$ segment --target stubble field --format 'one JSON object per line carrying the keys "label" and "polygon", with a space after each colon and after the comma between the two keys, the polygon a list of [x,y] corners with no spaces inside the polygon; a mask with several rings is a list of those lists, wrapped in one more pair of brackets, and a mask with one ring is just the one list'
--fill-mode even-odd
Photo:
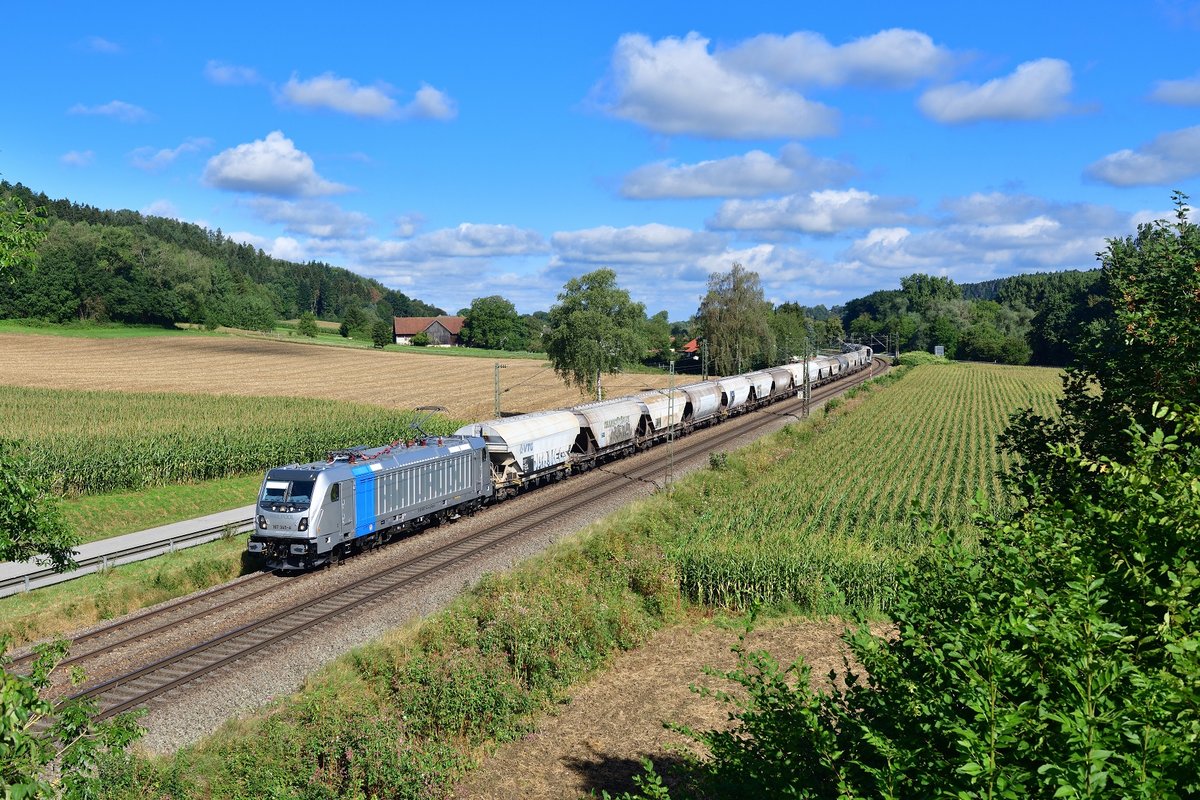
{"label": "stubble field", "polygon": [[[402,411],[422,405],[442,405],[451,418],[481,420],[494,416],[494,368],[492,360],[333,348],[310,344],[232,338],[175,336],[158,338],[92,339],[0,333],[0,385],[68,390],[102,390],[350,400]],[[565,386],[547,362],[523,359],[501,360],[502,413],[527,412],[576,404],[584,400],[576,389]],[[605,396],[615,396],[667,385],[667,375],[625,374],[604,377]]]}

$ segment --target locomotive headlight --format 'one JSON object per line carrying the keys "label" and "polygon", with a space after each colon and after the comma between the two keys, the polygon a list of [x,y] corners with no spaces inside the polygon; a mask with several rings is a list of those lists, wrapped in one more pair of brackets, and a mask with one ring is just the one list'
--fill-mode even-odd
{"label": "locomotive headlight", "polygon": [[257,518],[257,524],[260,529],[267,529],[267,522],[264,516],[260,514]]}
{"label": "locomotive headlight", "polygon": [[298,531],[304,532],[308,530],[309,521],[307,517],[302,517],[298,524]]}

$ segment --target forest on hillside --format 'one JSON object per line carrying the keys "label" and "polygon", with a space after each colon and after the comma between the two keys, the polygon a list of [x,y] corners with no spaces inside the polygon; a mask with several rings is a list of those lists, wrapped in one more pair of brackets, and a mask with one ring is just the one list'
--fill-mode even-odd
{"label": "forest on hillside", "polygon": [[83,321],[164,324],[187,322],[269,331],[277,319],[295,318],[308,311],[319,319],[342,320],[349,312],[377,317],[436,315],[446,312],[346,269],[315,261],[301,264],[275,258],[254,247],[197,225],[129,210],[104,210],[65,199],[52,199],[21,185],[0,181],[0,196],[16,196],[26,207],[44,209],[48,224],[47,236],[37,248],[35,269],[18,263],[0,285],[0,318],[27,318],[58,322]]}
{"label": "forest on hillside", "polygon": [[941,344],[949,358],[1016,364],[1063,366],[1074,363],[1076,342],[1110,309],[1100,269],[1017,275],[973,284],[957,285],[949,278],[915,274],[902,278],[899,290],[881,290],[851,301],[841,309],[843,324],[852,339],[886,345],[888,349],[929,351]]}

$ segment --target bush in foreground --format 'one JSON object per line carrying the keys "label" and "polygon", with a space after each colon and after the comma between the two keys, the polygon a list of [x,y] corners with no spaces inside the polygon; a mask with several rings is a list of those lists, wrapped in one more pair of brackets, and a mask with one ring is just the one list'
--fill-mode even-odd
{"label": "bush in foreground", "polygon": [[905,573],[893,614],[899,634],[888,641],[861,631],[848,638],[865,674],[847,671],[847,688],[824,695],[810,693],[803,664],[782,668],[764,653],[744,653],[727,677],[746,689],[739,731],[689,732],[712,751],[712,760],[693,763],[690,788],[705,797],[1192,797],[1200,790],[1200,627],[1196,609],[1200,578],[1195,559],[1200,538],[1200,409],[1183,414],[1157,409],[1158,428],[1132,427],[1128,460],[1089,460],[1066,446],[1058,450],[1065,470],[1098,475],[1100,492],[1047,498],[1035,480],[1025,485],[1034,500],[1008,521],[984,517],[985,539],[977,551],[946,542]]}

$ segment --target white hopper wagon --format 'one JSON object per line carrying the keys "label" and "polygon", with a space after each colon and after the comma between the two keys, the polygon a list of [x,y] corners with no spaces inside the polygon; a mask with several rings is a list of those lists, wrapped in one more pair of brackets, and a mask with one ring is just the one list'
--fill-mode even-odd
{"label": "white hopper wagon", "polygon": [[586,454],[604,453],[633,443],[639,435],[645,436],[646,431],[642,423],[643,405],[634,398],[620,398],[612,400],[596,402],[573,407],[572,411],[578,419],[580,435],[576,449],[579,453]]}
{"label": "white hopper wagon", "polygon": [[727,413],[745,405],[749,399],[751,387],[751,381],[744,375],[739,375],[718,379],[716,383],[722,394],[722,409]]}
{"label": "white hopper wagon", "polygon": [[579,420],[571,410],[554,410],[521,415],[471,424],[460,428],[456,435],[483,436],[489,453],[494,483],[498,490],[521,485],[548,475],[559,477],[565,475],[572,448],[580,434]]}
{"label": "white hopper wagon", "polygon": [[634,399],[641,403],[645,414],[648,418],[655,435],[666,431],[672,426],[679,424],[683,420],[689,400],[686,393],[679,389],[672,390],[656,390],[644,392],[636,395]]}
{"label": "white hopper wagon", "polygon": [[722,397],[720,389],[715,382],[708,381],[683,386],[679,389],[686,395],[691,405],[691,414],[685,421],[688,425],[712,419],[720,409]]}
{"label": "white hopper wagon", "polygon": [[751,385],[756,400],[761,401],[771,396],[774,384],[774,380],[770,372],[766,371],[759,371],[745,375]]}

